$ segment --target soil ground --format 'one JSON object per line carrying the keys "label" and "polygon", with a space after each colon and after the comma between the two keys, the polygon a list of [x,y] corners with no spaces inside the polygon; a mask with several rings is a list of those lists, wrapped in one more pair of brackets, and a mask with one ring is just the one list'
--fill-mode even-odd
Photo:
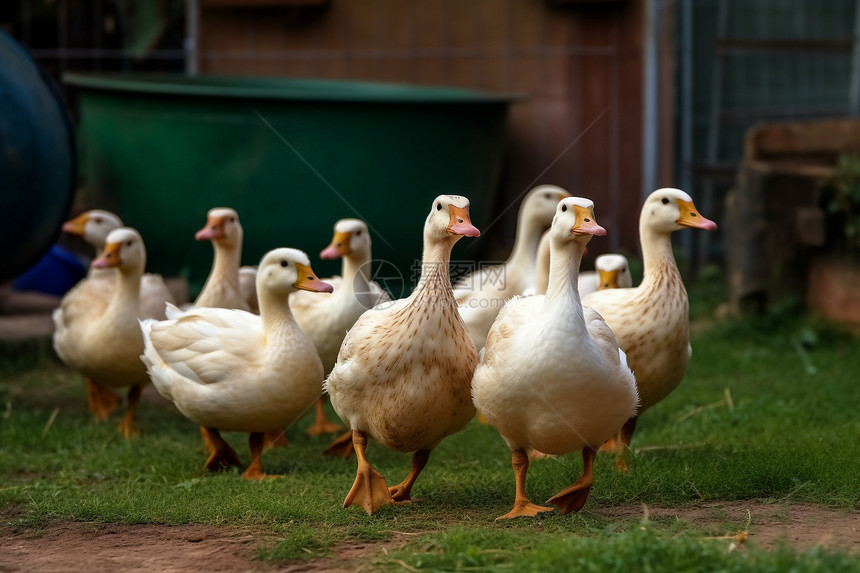
{"label": "soil ground", "polygon": [[[99,524],[61,521],[50,523],[38,531],[19,529],[0,523],[0,571],[57,572],[86,570],[95,573],[119,571],[176,573],[195,571],[231,571],[346,572],[364,568],[368,558],[405,544],[411,537],[400,534],[383,543],[352,543],[334,547],[331,556],[306,562],[278,563],[260,561],[255,558],[257,547],[272,547],[278,540],[260,531],[247,528],[188,525],[170,526],[147,524]],[[860,512],[835,509],[804,503],[765,503],[754,501],[711,502],[682,508],[649,508],[631,505],[598,509],[594,511],[609,518],[627,519],[646,516],[652,520],[678,519],[705,529],[723,529],[737,525],[731,534],[748,532],[747,542],[768,549],[781,542],[800,550],[818,545],[860,555]],[[731,541],[731,535],[726,537],[727,546]]]}

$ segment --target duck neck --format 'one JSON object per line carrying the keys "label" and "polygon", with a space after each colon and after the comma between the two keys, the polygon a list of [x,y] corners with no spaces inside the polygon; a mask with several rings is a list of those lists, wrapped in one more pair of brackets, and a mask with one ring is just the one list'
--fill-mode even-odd
{"label": "duck neck", "polygon": [[429,239],[425,236],[420,280],[413,293],[413,297],[417,297],[430,291],[434,292],[435,301],[456,306],[451,284],[449,268],[451,252],[453,245],[459,237],[450,237],[446,239]]}
{"label": "duck neck", "polygon": [[140,299],[141,279],[144,269],[125,270],[117,269],[117,284],[112,296],[105,314],[112,316],[116,316],[127,309],[133,309],[133,313],[137,316]]}
{"label": "duck neck", "polygon": [[239,274],[238,270],[241,262],[241,244],[237,245],[227,245],[216,242],[213,242],[214,250],[214,259],[210,279],[216,276],[218,281],[227,284],[235,289],[238,289],[239,281]]}
{"label": "duck neck", "polygon": [[525,213],[521,212],[518,218],[516,238],[511,254],[508,259],[508,264],[532,273],[536,270],[536,256],[542,233],[546,230],[538,224]]}
{"label": "duck neck", "polygon": [[352,253],[342,258],[342,270],[343,286],[336,291],[341,291],[349,293],[358,292],[368,292],[370,280],[368,274],[370,270],[370,265],[368,263],[370,259],[369,255],[365,253]]}
{"label": "duck neck", "polygon": [[654,231],[643,226],[640,230],[640,241],[642,246],[643,266],[643,277],[640,288],[646,289],[653,288],[658,281],[662,285],[667,277],[674,282],[681,282],[680,273],[673,252],[670,233]]}
{"label": "duck neck", "polygon": [[545,298],[544,307],[553,307],[558,305],[571,306],[581,308],[581,303],[577,285],[579,269],[584,250],[583,246],[576,241],[563,242],[552,238],[550,244],[550,265],[548,283]]}
{"label": "duck neck", "polygon": [[260,292],[259,299],[260,316],[262,321],[264,335],[266,336],[267,341],[273,341],[285,338],[292,332],[292,328],[297,326],[294,316],[291,310],[286,296],[281,296],[268,292]]}

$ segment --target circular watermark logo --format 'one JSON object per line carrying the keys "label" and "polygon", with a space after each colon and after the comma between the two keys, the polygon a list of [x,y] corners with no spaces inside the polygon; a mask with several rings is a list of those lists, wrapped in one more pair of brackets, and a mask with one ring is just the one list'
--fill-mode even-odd
{"label": "circular watermark logo", "polygon": [[[385,260],[372,259],[361,266],[358,271],[369,280],[369,288],[365,289],[353,283],[353,294],[358,302],[368,309],[376,307],[385,308],[391,305],[398,299],[408,295],[408,285],[398,267],[390,262]],[[377,285],[382,291],[378,290]]]}

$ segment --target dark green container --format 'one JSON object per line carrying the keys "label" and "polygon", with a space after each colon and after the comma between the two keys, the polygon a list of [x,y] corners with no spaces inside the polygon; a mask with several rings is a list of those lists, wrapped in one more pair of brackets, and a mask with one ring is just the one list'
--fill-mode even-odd
{"label": "dark green container", "polygon": [[[211,246],[194,241],[194,232],[203,226],[208,208],[225,205],[238,210],[245,230],[244,264],[255,264],[266,251],[283,245],[305,250],[321,276],[339,272],[339,262],[321,262],[316,255],[329,243],[335,220],[355,216],[370,223],[375,259],[391,262],[410,285],[414,260],[420,258],[423,223],[435,196],[444,193],[465,195],[471,200],[473,221],[478,227],[487,222],[494,201],[501,164],[507,106],[519,96],[495,95],[456,89],[317,80],[168,76],[67,74],[64,81],[77,88],[83,173],[91,205],[113,209],[142,233],[149,253],[148,269],[170,276],[188,276],[192,292],[201,287],[211,265]],[[385,275],[392,274],[393,266],[383,265]]]}

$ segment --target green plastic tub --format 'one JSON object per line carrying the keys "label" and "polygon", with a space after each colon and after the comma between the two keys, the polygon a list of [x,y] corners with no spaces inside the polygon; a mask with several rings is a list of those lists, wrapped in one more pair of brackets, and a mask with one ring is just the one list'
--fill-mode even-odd
{"label": "green plastic tub", "polygon": [[495,197],[502,158],[506,110],[520,96],[482,93],[457,89],[322,80],[134,75],[65,75],[64,82],[76,88],[79,104],[79,134],[88,204],[116,210],[128,225],[139,228],[147,244],[150,271],[189,278],[192,294],[201,287],[211,265],[211,246],[194,241],[194,232],[203,226],[208,208],[225,205],[237,209],[245,230],[244,264],[255,264],[268,249],[287,245],[307,251],[320,276],[339,272],[339,262],[321,262],[316,255],[330,242],[334,221],[346,217],[361,217],[372,226],[374,258],[392,263],[379,266],[385,275],[400,272],[406,289],[412,281],[414,261],[421,256],[422,225],[435,196],[445,193],[466,195],[472,202],[472,218],[478,227],[487,222]]}

